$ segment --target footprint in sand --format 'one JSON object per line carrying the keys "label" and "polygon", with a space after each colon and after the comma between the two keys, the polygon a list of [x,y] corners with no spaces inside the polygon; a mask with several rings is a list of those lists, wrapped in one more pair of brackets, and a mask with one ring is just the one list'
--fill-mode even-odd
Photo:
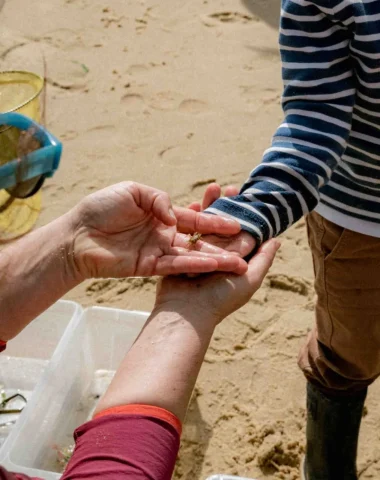
{"label": "footprint in sand", "polygon": [[67,141],[73,140],[77,138],[79,134],[78,133],[78,132],[73,130],[69,130],[61,134],[61,139]]}
{"label": "footprint in sand", "polygon": [[151,108],[158,110],[176,110],[183,98],[182,95],[176,92],[166,91],[157,93],[149,99],[148,103]]}
{"label": "footprint in sand", "polygon": [[202,22],[207,26],[211,27],[221,23],[224,24],[247,24],[254,21],[259,21],[259,18],[254,16],[249,15],[238,12],[232,12],[227,11],[223,12],[217,12],[212,14],[206,15],[201,17]]}
{"label": "footprint in sand", "polygon": [[81,36],[82,35],[77,34],[75,30],[67,28],[60,28],[46,33],[40,38],[36,37],[35,41],[44,41],[48,44],[54,47],[65,50],[70,51],[76,47],[85,47],[85,44]]}
{"label": "footprint in sand", "polygon": [[137,75],[146,73],[149,69],[150,68],[146,65],[142,64],[134,64],[129,67],[127,73],[130,75]]}
{"label": "footprint in sand", "polygon": [[208,105],[206,102],[196,99],[183,99],[182,95],[178,93],[169,91],[167,92],[160,92],[150,98],[148,103],[151,108],[158,110],[168,111],[172,111],[177,110],[184,113],[192,114],[196,114],[201,113],[208,110]]}
{"label": "footprint in sand", "polygon": [[243,99],[249,104],[258,104],[260,100],[259,101],[260,96],[258,96],[259,89],[258,89],[257,85],[251,85],[247,86],[243,85],[239,86],[240,94]]}
{"label": "footprint in sand", "polygon": [[270,288],[293,292],[307,297],[312,287],[312,283],[307,279],[299,277],[294,277],[289,275],[283,274],[271,274],[267,276]]}
{"label": "footprint in sand", "polygon": [[174,92],[159,92],[149,98],[145,98],[141,95],[137,94],[127,94],[122,97],[122,103],[126,106],[128,111],[134,112],[138,112],[147,106],[155,110],[166,111],[172,111],[177,109],[183,97],[179,94]]}
{"label": "footprint in sand", "polygon": [[[281,99],[281,92],[279,92],[277,88],[270,88],[270,87],[262,89],[256,85],[250,85],[246,86],[244,85],[239,86],[241,96],[249,103],[253,103],[257,105],[262,104],[264,105],[279,104]],[[268,95],[264,95],[267,93],[268,91]]]}
{"label": "footprint in sand", "polygon": [[127,71],[128,74],[133,76],[137,75],[143,75],[149,73],[149,72],[154,73],[153,69],[166,66],[168,64],[164,61],[157,61],[155,62],[150,62],[146,64],[136,64],[130,65]]}
{"label": "footprint in sand", "polygon": [[280,103],[281,99],[281,94],[279,93],[275,94],[274,94],[262,99],[262,103],[265,105],[276,104],[276,105]]}
{"label": "footprint in sand", "polygon": [[148,21],[143,18],[136,18],[135,21],[135,29],[137,34],[141,34],[142,33],[146,30],[148,26]]}
{"label": "footprint in sand", "polygon": [[200,100],[192,99],[186,99],[181,102],[179,106],[179,111],[186,113],[193,114],[197,114],[208,111],[209,109],[208,105],[207,103]]}
{"label": "footprint in sand", "polygon": [[240,87],[239,85],[240,92],[243,97],[247,97],[249,98],[257,95],[258,89],[257,85],[241,85]]}
{"label": "footprint in sand", "polygon": [[208,111],[209,108],[206,102],[196,99],[183,99],[182,95],[176,92],[166,91],[162,92],[159,92],[145,99],[142,95],[133,93],[125,94],[121,99],[122,103],[130,113],[138,113],[144,110],[144,107],[148,107],[154,110],[163,111],[177,111],[188,114],[197,114]]}
{"label": "footprint in sand", "polygon": [[134,113],[138,113],[142,112],[145,106],[145,102],[143,96],[142,96],[138,94],[125,94],[121,99],[122,103],[128,112]]}

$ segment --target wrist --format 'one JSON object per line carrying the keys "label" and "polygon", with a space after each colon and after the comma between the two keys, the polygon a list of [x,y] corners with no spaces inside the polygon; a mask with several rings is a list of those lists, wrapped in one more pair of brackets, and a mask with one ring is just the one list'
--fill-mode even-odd
{"label": "wrist", "polygon": [[67,231],[71,232],[67,236],[67,240],[65,247],[65,255],[67,268],[71,278],[75,279],[80,283],[92,277],[87,274],[87,269],[85,268],[85,264],[82,245],[83,243],[83,238],[86,238],[87,232],[82,220],[83,220],[84,214],[81,203],[66,214],[64,219],[66,224]]}
{"label": "wrist", "polygon": [[[47,225],[32,232],[19,240],[1,252],[0,259],[1,272],[0,277],[1,303],[0,336],[1,340],[9,340],[15,336],[31,321],[70,290],[80,283],[81,279],[77,276],[73,261],[71,245],[72,241],[72,230],[69,216],[63,216]],[[24,298],[32,298],[33,302],[19,302],[20,295]]]}
{"label": "wrist", "polygon": [[25,242],[24,248],[30,252],[28,261],[31,272],[33,264],[38,265],[47,278],[51,276],[60,288],[63,295],[79,284],[84,280],[79,273],[76,265],[73,247],[74,231],[72,218],[69,212],[35,231],[23,239]]}
{"label": "wrist", "polygon": [[59,237],[61,240],[59,247],[62,257],[62,263],[61,267],[62,269],[63,279],[70,289],[84,281],[86,279],[79,269],[75,248],[75,242],[77,227],[75,216],[72,211],[71,211],[54,221],[52,226],[60,232]]}
{"label": "wrist", "polygon": [[178,300],[174,301],[160,303],[156,303],[151,313],[151,317],[160,317],[163,323],[190,325],[197,330],[202,330],[203,332],[212,334],[214,330],[221,320],[218,316],[213,315],[207,310],[200,308],[196,308],[193,306]]}

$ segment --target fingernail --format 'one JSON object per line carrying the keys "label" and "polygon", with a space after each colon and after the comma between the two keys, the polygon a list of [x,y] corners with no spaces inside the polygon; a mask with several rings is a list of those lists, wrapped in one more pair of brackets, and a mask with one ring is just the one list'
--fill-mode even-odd
{"label": "fingernail", "polygon": [[224,221],[229,224],[235,224],[233,225],[239,224],[237,220],[231,219],[224,217],[223,216]]}
{"label": "fingernail", "polygon": [[176,220],[176,217],[174,212],[172,208],[170,208],[169,211],[170,216]]}
{"label": "fingernail", "polygon": [[226,260],[239,259],[240,257],[235,256],[237,255],[227,254],[223,254],[221,255],[224,260]]}

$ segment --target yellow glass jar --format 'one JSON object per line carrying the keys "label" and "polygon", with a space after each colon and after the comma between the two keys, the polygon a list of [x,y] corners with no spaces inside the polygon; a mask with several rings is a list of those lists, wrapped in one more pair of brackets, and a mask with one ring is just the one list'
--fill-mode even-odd
{"label": "yellow glass jar", "polygon": [[[17,71],[0,72],[0,113],[15,112],[28,116],[37,122],[41,122],[41,104],[40,97],[44,87],[44,82],[43,78],[31,72]],[[41,209],[41,191],[28,198],[22,199],[12,197],[8,191],[0,190],[0,242],[8,241],[27,233],[35,224]],[[0,127],[0,166],[18,157],[20,135],[20,131],[13,127]]]}

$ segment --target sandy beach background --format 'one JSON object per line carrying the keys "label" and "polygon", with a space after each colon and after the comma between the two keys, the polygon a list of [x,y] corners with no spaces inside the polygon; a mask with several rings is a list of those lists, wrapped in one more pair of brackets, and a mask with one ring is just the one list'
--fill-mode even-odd
{"label": "sandy beach background", "polygon": [[[161,2],[125,0],[8,0],[0,14],[0,69],[30,69],[43,74],[42,55],[46,58],[48,84],[46,125],[65,143],[61,169],[44,187],[44,207],[38,224],[42,225],[65,212],[88,193],[123,179],[131,179],[169,191],[175,203],[184,205],[201,198],[206,184],[211,181],[240,185],[261,158],[282,115],[280,107],[281,85],[277,35],[280,0],[165,0]],[[282,248],[262,290],[240,311],[225,321],[218,329],[206,358],[188,415],[175,479],[203,480],[212,473],[226,473],[261,479],[298,479],[298,465],[304,448],[305,382],[296,365],[298,350],[313,320],[312,269],[303,220],[282,236]],[[83,304],[150,310],[154,300],[155,280],[99,280],[86,283],[70,293],[67,297]],[[361,479],[380,479],[380,413],[378,402],[380,387],[378,382],[370,391],[361,435],[359,468]]]}

